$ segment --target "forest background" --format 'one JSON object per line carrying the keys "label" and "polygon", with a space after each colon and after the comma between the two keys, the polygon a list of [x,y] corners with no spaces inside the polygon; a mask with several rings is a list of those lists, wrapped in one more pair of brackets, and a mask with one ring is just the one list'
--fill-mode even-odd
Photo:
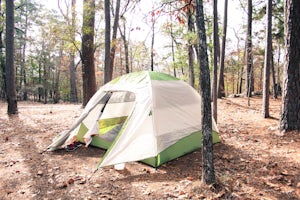
{"label": "forest background", "polygon": [[[82,2],[72,0],[76,9],[73,13],[71,1],[55,1],[40,3],[40,1],[22,0],[16,1],[15,17],[16,28],[15,35],[15,47],[16,87],[18,100],[30,100],[40,101],[45,103],[63,101],[79,102],[83,99],[80,51],[82,32]],[[193,85],[197,90],[198,84],[199,69],[196,64],[191,65],[188,53],[189,45],[195,45],[196,41],[195,26],[189,29],[187,25],[187,3],[183,1],[162,2],[158,1],[122,1],[120,8],[120,19],[118,25],[118,33],[112,43],[116,48],[114,61],[113,78],[126,73],[126,64],[130,71],[151,70],[151,66],[156,71],[164,71],[188,82],[191,78],[189,68],[193,67],[195,79]],[[246,75],[245,64],[245,46],[247,26],[247,1],[229,1],[228,32],[226,41],[224,77],[225,83],[224,91],[226,96],[244,92]],[[262,42],[265,38],[266,8],[264,1],[256,0],[253,4],[253,78],[253,91],[262,92],[263,84],[263,73],[265,46]],[[282,59],[284,42],[283,37],[283,1],[278,1],[273,7],[273,49],[275,73],[275,84],[281,85],[283,64]],[[104,84],[104,61],[105,53],[104,36],[105,28],[103,6],[102,1],[96,1],[95,24],[95,47],[94,52],[97,87]],[[213,5],[213,1],[204,2],[211,71],[213,67]],[[1,53],[0,94],[2,99],[5,99],[4,80],[4,56],[5,50],[2,44]],[[222,25],[223,13],[218,12],[219,35],[222,36]],[[111,1],[111,21],[114,21],[115,2]],[[1,26],[1,40],[3,45],[3,35],[5,28]],[[219,10],[224,12],[223,3],[219,3]],[[196,54],[196,48],[192,48],[192,53]],[[197,64],[197,59],[193,56],[193,60]],[[2,13],[5,9],[2,2]]]}

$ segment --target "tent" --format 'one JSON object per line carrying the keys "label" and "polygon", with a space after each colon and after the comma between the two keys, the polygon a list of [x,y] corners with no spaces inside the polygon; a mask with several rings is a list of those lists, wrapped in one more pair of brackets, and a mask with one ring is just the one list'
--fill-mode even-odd
{"label": "tent", "polygon": [[[101,161],[99,162],[98,167],[113,165],[134,161],[140,161],[155,167],[200,148],[202,144],[201,140],[202,136],[201,131],[201,97],[193,88],[186,83],[172,76],[162,73],[145,71],[127,74],[119,77],[101,87],[90,100],[83,111],[81,115],[69,130],[59,135],[54,139],[52,144],[48,146],[47,150],[52,151],[58,149],[75,140],[86,144],[86,146],[91,145],[102,148],[107,150]],[[219,142],[216,125],[213,120],[213,143]]]}

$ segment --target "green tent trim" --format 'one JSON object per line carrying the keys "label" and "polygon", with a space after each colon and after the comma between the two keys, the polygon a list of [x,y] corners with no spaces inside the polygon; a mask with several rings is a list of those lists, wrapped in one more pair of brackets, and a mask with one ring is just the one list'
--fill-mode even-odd
{"label": "green tent trim", "polygon": [[173,76],[167,74],[154,72],[152,71],[147,72],[149,75],[151,80],[156,80],[165,81],[176,80],[180,81],[178,80],[181,80]]}
{"label": "green tent trim", "polygon": [[108,132],[117,126],[123,123],[124,123],[128,116],[124,116],[120,117],[110,118],[105,119],[101,119],[99,122],[99,134],[104,134]]}
{"label": "green tent trim", "polygon": [[[188,136],[185,137],[180,140],[163,151],[156,156],[151,158],[145,159],[140,162],[142,162],[154,167],[157,167],[169,161],[184,155],[188,153],[190,153],[202,147],[202,135],[201,131],[197,131]],[[219,136],[218,136],[217,132],[213,131],[212,134],[213,139],[213,143],[216,143],[220,142]]]}
{"label": "green tent trim", "polygon": [[124,79],[125,79],[129,82],[135,82],[137,79],[137,77],[141,77],[141,75],[147,73],[149,76],[151,80],[168,81],[173,80],[177,81],[181,80],[173,76],[167,74],[154,72],[152,71],[142,71],[140,72],[135,72],[122,76],[123,77],[118,77],[109,82],[111,83],[109,84],[114,84],[118,83],[121,78]]}

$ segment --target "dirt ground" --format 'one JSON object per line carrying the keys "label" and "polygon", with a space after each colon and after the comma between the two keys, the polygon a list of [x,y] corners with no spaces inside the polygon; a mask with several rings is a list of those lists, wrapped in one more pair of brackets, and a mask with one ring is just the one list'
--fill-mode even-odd
{"label": "dirt ground", "polygon": [[261,116],[262,101],[260,97],[251,98],[251,106],[247,106],[247,98],[226,98],[218,101],[218,125],[222,142],[214,145],[215,163],[215,169],[217,184],[208,187],[200,184],[202,165],[200,150],[172,161],[156,169],[138,162],[127,163],[125,170],[119,171],[110,166],[99,170],[93,174],[97,163],[104,154],[104,150],[92,147],[86,148],[82,147],[73,152],[61,151],[41,153],[51,142],[53,137],[60,132],[69,128],[72,123],[80,114],[82,110],[80,105],[68,104],[47,105],[36,103],[18,102],[19,114],[15,116],[7,116],[7,106],[4,102],[0,102],[0,199],[63,199],[156,199],[300,199],[300,132],[281,133],[277,130],[280,105],[280,100],[270,100],[270,112],[272,117],[264,120]]}

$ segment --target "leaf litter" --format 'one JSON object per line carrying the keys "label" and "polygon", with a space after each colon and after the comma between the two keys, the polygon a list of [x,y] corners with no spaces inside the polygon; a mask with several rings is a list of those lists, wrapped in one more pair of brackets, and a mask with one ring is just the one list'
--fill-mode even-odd
{"label": "leaf litter", "polygon": [[216,184],[207,186],[201,184],[202,165],[201,150],[196,151],[167,163],[156,169],[138,162],[127,163],[124,171],[118,171],[111,167],[106,167],[92,174],[100,158],[104,155],[105,151],[100,149],[91,147],[87,148],[82,147],[73,152],[59,151],[41,153],[58,133],[69,128],[82,111],[81,104],[57,104],[47,105],[31,102],[19,102],[19,113],[16,117],[6,115],[7,104],[0,102],[0,140],[2,144],[0,148],[0,195],[1,199],[107,199],[247,199],[300,199],[300,132],[281,133],[277,130],[281,100],[270,99],[270,110],[271,118],[263,119],[261,115],[262,101],[261,97],[253,97],[249,106],[246,98],[224,98],[218,100],[218,127],[220,131],[221,143],[214,145]]}

